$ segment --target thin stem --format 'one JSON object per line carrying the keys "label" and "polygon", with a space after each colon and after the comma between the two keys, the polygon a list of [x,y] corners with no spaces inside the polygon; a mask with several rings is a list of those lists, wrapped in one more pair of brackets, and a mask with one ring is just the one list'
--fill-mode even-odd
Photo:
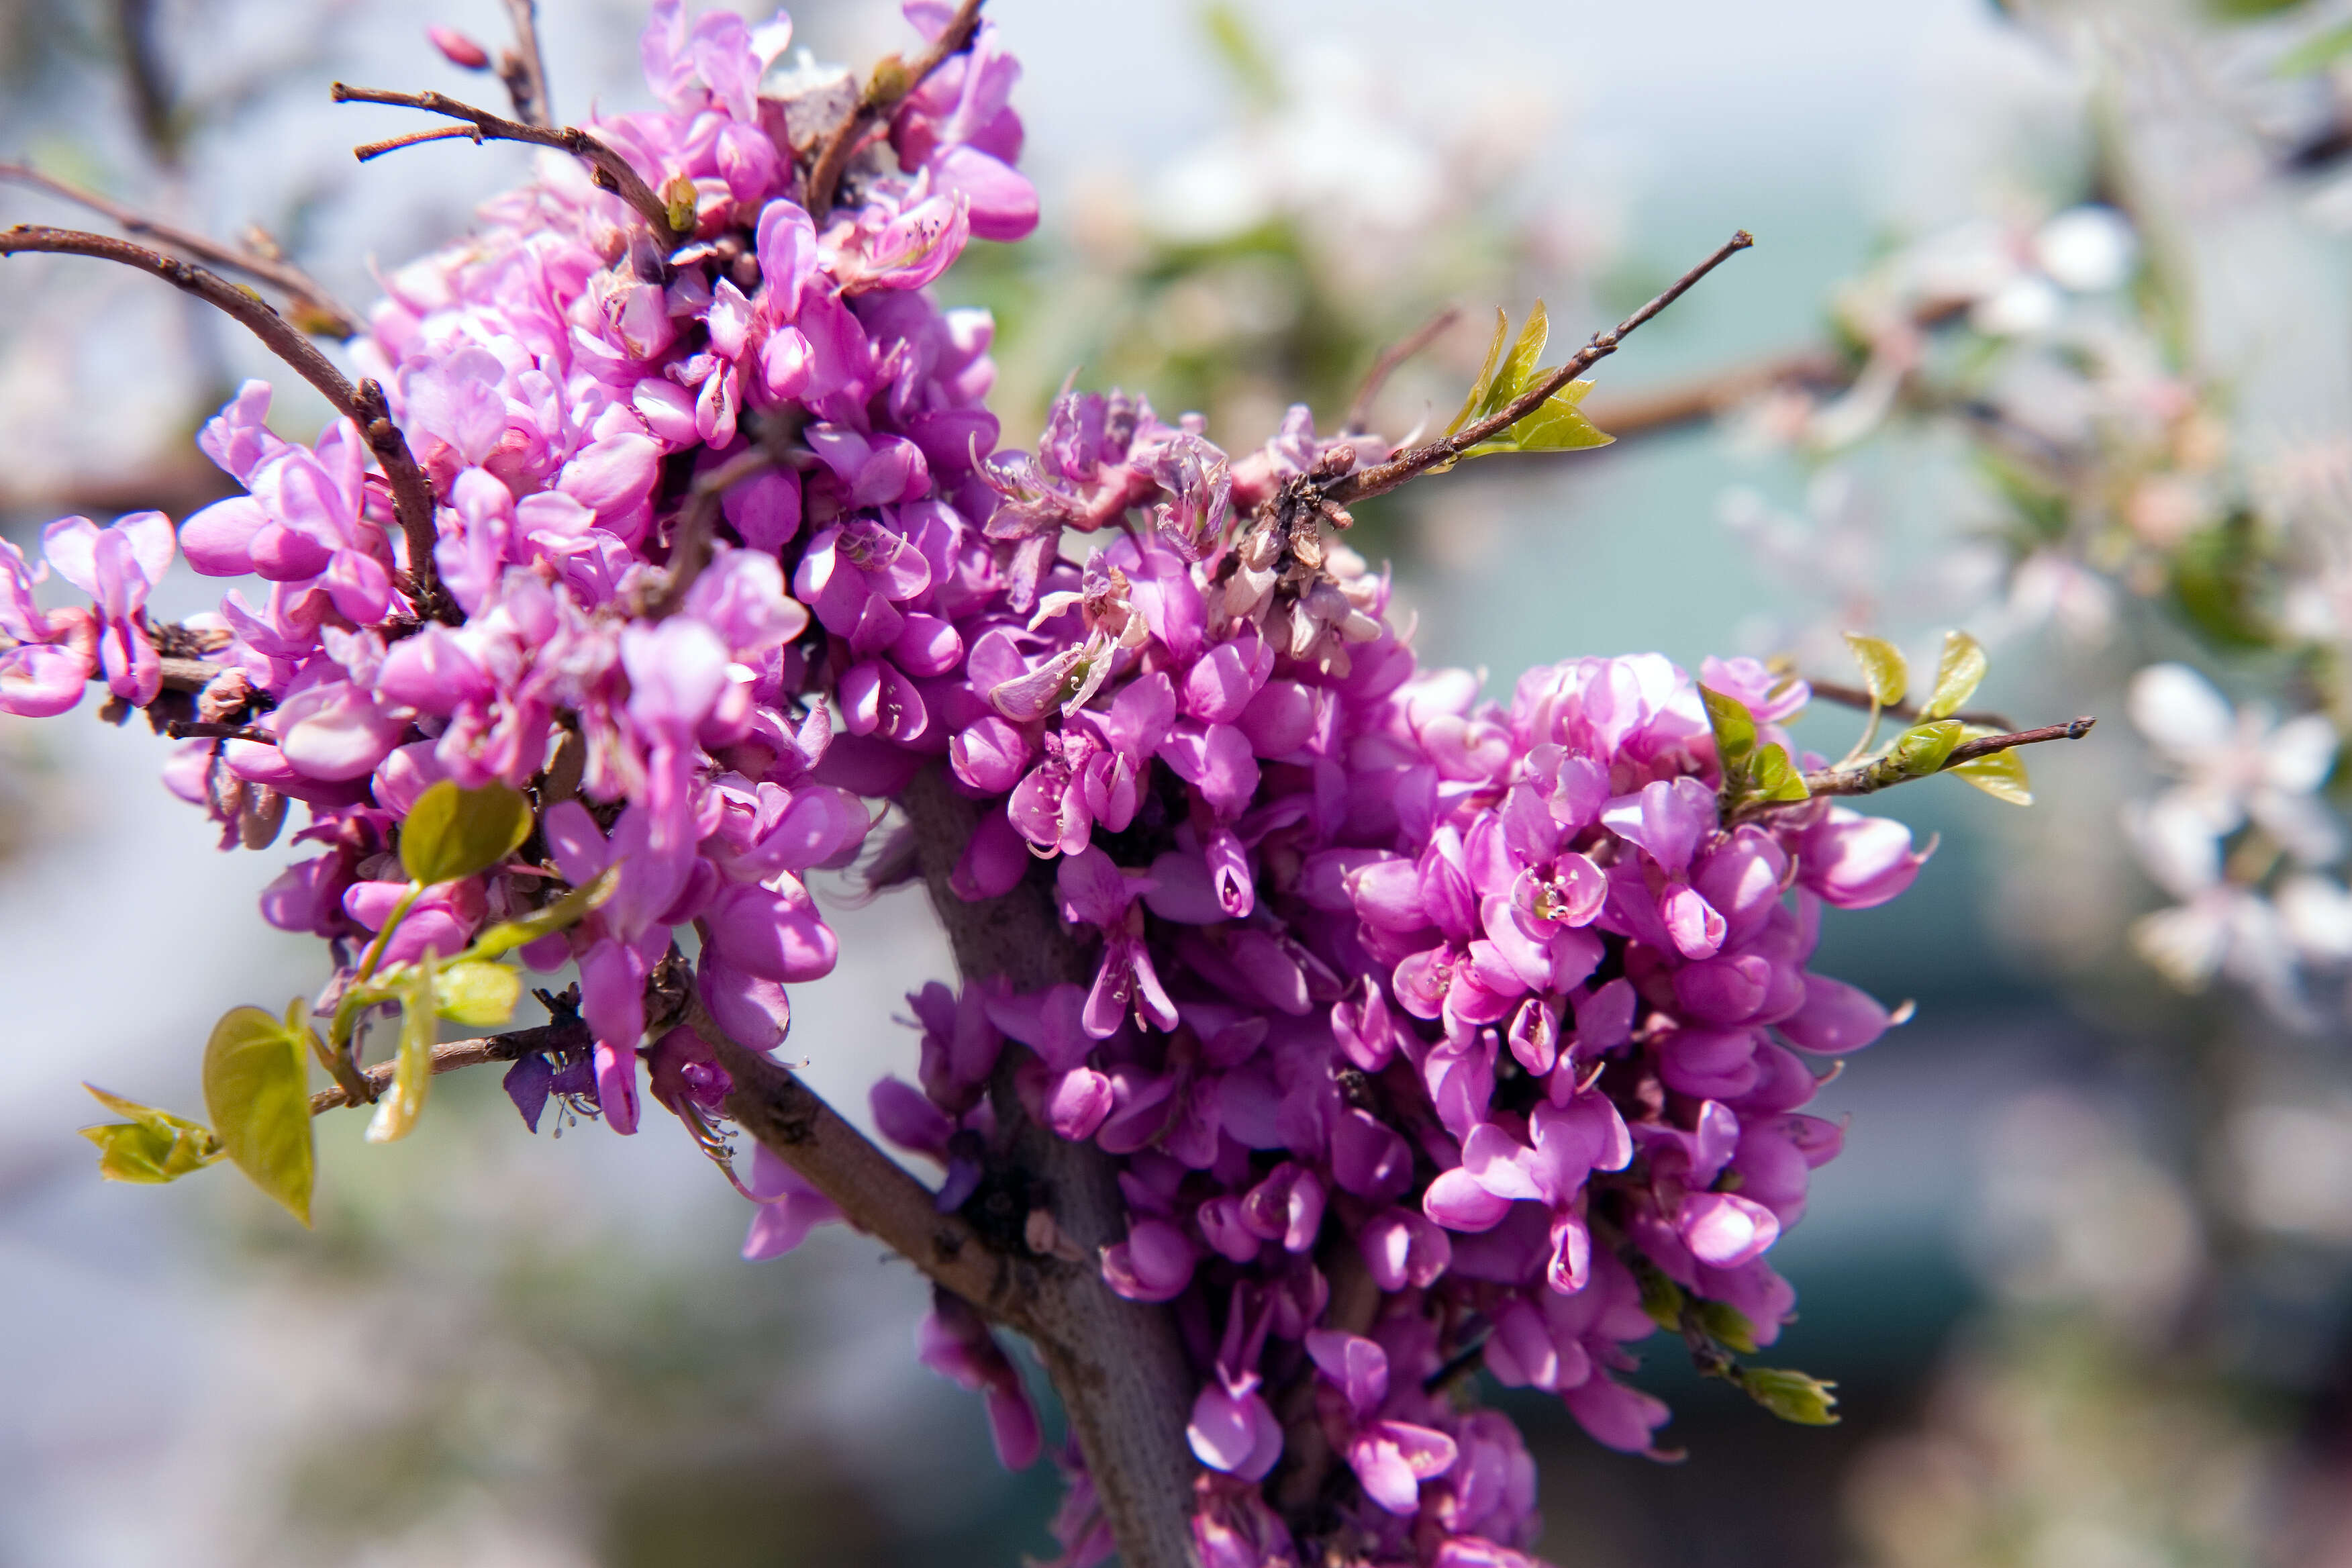
{"label": "thin stem", "polygon": [[1633,437],[1663,433],[1718,416],[1774,388],[1790,385],[1841,387],[1851,384],[1854,372],[1845,357],[1831,350],[1816,348],[1793,351],[1747,365],[1729,367],[1686,382],[1595,396],[1583,405],[1583,411],[1598,426],[1622,441]]}
{"label": "thin stem", "polygon": [[832,210],[838,185],[850,160],[872,126],[884,120],[948,58],[969,48],[978,27],[983,0],[962,0],[939,37],[910,63],[891,56],[878,65],[860,95],[859,101],[827,137],[808,175],[803,205],[820,225]]}
{"label": "thin stem", "polygon": [[338,81],[331,86],[331,96],[335,102],[362,102],[415,109],[468,122],[482,138],[559,148],[588,162],[596,184],[621,196],[650,224],[656,234],[675,243],[687,237],[686,232],[671,227],[667,205],[620,153],[588,132],[574,127],[557,128],[511,120],[432,90],[415,93],[352,87]]}
{"label": "thin stem", "polygon": [[176,169],[181,162],[181,128],[164,64],[154,34],[157,6],[154,0],[118,0],[117,14],[125,82],[141,135],[157,162],[168,169]]}
{"label": "thin stem", "polygon": [[[1869,710],[1874,704],[1872,694],[1864,689],[1810,679],[1806,682],[1814,697],[1857,710]],[[1945,716],[1971,726],[2007,731],[2011,728],[2010,720],[1987,710],[1958,710]],[[1883,711],[1887,715],[1908,722],[1918,721],[1922,712],[1916,704],[1884,705]]]}
{"label": "thin stem", "polygon": [[518,121],[539,127],[551,129],[554,124],[543,57],[537,33],[535,0],[505,0],[516,37],[515,47],[501,52],[497,71],[509,90]]}
{"label": "thin stem", "polygon": [[[1948,771],[1960,763],[2019,747],[2063,740],[2078,740],[2088,734],[2097,721],[2086,715],[2063,723],[1969,740],[1955,747],[1937,771]],[[1811,795],[1867,795],[1910,780],[1911,776],[1892,764],[1890,758],[1855,767],[1819,770],[1806,774],[1804,780]]]}
{"label": "thin stem", "polygon": [[278,737],[252,726],[226,722],[182,721],[174,720],[165,722],[164,732],[166,738],[174,740],[195,739],[229,739],[248,741],[273,746],[278,745]]}
{"label": "thin stem", "polygon": [[457,616],[438,582],[433,561],[436,504],[431,486],[391,419],[381,387],[371,379],[354,385],[303,334],[250,289],[234,285],[203,267],[115,237],[70,229],[20,225],[0,232],[0,256],[31,252],[77,255],[116,262],[149,273],[215,307],[242,323],[359,427],[384,472],[394,498],[395,515],[409,545],[411,590],[422,613],[446,620]]}
{"label": "thin stem", "polygon": [[710,1016],[696,991],[689,990],[685,1021],[713,1051],[734,1082],[725,1104],[726,1115],[833,1202],[849,1223],[904,1256],[926,1275],[997,1321],[1036,1338],[1044,1331],[1035,1311],[1046,1284],[1038,1263],[996,1251],[959,1215],[940,1213],[932,1193],[783,1067],[734,1041]]}
{"label": "thin stem", "polygon": [[1497,435],[1533,412],[1593,364],[1615,352],[1624,338],[1664,310],[1727,258],[1754,245],[1752,237],[1743,229],[1616,327],[1600,332],[1559,368],[1492,415],[1472,422],[1453,434],[1370,468],[1340,477],[1322,491],[1327,500],[1340,504],[1391,491],[1430,469],[1448,466],[1478,444]]}
{"label": "thin stem", "polygon": [[688,590],[709,561],[711,535],[727,490],[776,466],[774,457],[763,448],[754,447],[741,453],[696,480],[679,514],[667,568],[667,582],[645,611],[651,619],[663,619],[679,608]]}
{"label": "thin stem", "polygon": [[357,317],[300,268],[162,222],[87,189],[43,173],[24,163],[0,162],[0,178],[33,188],[101,215],[129,232],[281,289],[316,321],[316,329],[341,340],[356,335],[361,329]]}
{"label": "thin stem", "polygon": [[[431,1053],[431,1072],[436,1075],[488,1062],[514,1060],[548,1050],[587,1049],[593,1040],[585,1023],[572,1019],[488,1037],[437,1045]],[[311,1097],[310,1111],[313,1116],[351,1104],[370,1102],[390,1086],[398,1064],[387,1060],[358,1075],[369,1092],[356,1100],[349,1089],[341,1086],[320,1091]]]}
{"label": "thin stem", "polygon": [[478,126],[461,125],[413,132],[356,146],[352,152],[359,162],[365,163],[396,150],[436,141],[464,139],[481,144],[485,137]]}
{"label": "thin stem", "polygon": [[1341,434],[1367,432],[1373,403],[1396,368],[1417,354],[1454,324],[1461,315],[1458,307],[1446,307],[1402,340],[1381,352],[1360,388],[1341,426]]}

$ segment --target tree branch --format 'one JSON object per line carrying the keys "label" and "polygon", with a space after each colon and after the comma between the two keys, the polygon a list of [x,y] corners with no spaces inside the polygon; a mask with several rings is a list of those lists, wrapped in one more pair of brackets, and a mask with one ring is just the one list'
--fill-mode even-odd
{"label": "tree branch", "polygon": [[[1873,706],[1874,700],[1869,690],[1840,684],[1808,679],[1806,683],[1815,698],[1864,711]],[[1971,726],[2010,731],[2011,721],[2003,716],[1986,710],[1959,710],[1944,716]],[[1921,716],[1921,710],[1915,704],[1881,705],[1880,711],[1889,717],[1907,721],[1916,721]]]}
{"label": "tree branch", "polygon": [[[1083,1265],[1035,1257],[1034,1326],[1030,1332],[1062,1398],[1125,1568],[1197,1568],[1190,1525],[1196,1465],[1185,1442],[1183,1416],[1199,1388],[1168,1309],[1123,1300],[1108,1289],[1093,1258],[1126,1234],[1127,1209],[1110,1161],[1091,1144],[1068,1142],[1030,1122],[1010,1081],[1016,1047],[1008,1047],[992,1090],[1008,1159],[1043,1184],[1051,1218],[1088,1258]],[[966,982],[1002,975],[1024,992],[1088,977],[1093,967],[1058,921],[1050,872],[1038,870],[1004,898],[967,903],[949,887],[950,875],[978,822],[980,804],[954,792],[942,767],[927,768],[903,795],[927,885]]]}
{"label": "tree branch", "polygon": [[711,536],[726,492],[736,485],[774,467],[777,459],[763,447],[754,447],[740,453],[696,480],[679,514],[667,568],[667,581],[644,612],[651,618],[660,620],[674,613],[709,559]]}
{"label": "tree branch", "polygon": [[852,1226],[881,1241],[981,1311],[1035,1338],[1041,1326],[1034,1314],[1045,1285],[1036,1264],[993,1249],[961,1215],[939,1213],[934,1194],[785,1068],[734,1041],[712,1019],[698,994],[689,991],[685,1021],[711,1048],[735,1084],[724,1105],[726,1115],[831,1200]]}
{"label": "tree branch", "polygon": [[1615,328],[1599,332],[1565,363],[1494,414],[1470,423],[1453,434],[1369,468],[1340,476],[1321,490],[1330,502],[1343,504],[1391,490],[1431,469],[1452,464],[1471,448],[1507,429],[1534,411],[1594,363],[1616,351],[1622,339],[1664,310],[1719,264],[1755,242],[1743,229]]}
{"label": "tree branch", "polygon": [[500,51],[497,73],[509,90],[518,121],[540,128],[554,127],[543,56],[536,31],[536,0],[505,0],[517,40],[512,47]]}
{"label": "tree branch", "polygon": [[[621,153],[592,134],[577,128],[557,128],[507,119],[435,91],[412,93],[353,87],[336,81],[330,89],[335,102],[363,102],[415,109],[468,122],[481,139],[516,142],[561,149],[588,162],[596,184],[621,196],[648,222],[657,235],[675,244],[687,237],[687,232],[672,227],[666,205]],[[374,143],[356,150],[363,161],[399,143]]]}
{"label": "tree branch", "polygon": [[26,163],[0,162],[0,178],[33,188],[101,215],[131,234],[145,237],[169,247],[280,289],[293,300],[299,311],[315,319],[301,325],[345,340],[360,332],[359,319],[300,268],[162,222],[87,189],[42,173]]}
{"label": "tree branch", "polygon": [[1582,409],[1596,426],[1619,439],[1660,433],[1718,417],[1776,387],[1796,385],[1839,389],[1852,384],[1853,370],[1844,356],[1824,347],[1794,351],[1743,366],[1735,366],[1689,381],[1645,390],[1633,390],[1591,399]]}
{"label": "tree branch", "polygon": [[829,216],[840,181],[859,144],[875,123],[887,119],[896,107],[948,58],[969,48],[979,26],[982,0],[962,0],[939,37],[911,63],[891,55],[878,64],[860,95],[858,103],[827,138],[807,178],[803,205],[820,226]]}
{"label": "tree branch", "polygon": [[[2022,746],[2063,740],[2073,741],[2087,735],[2097,721],[2086,715],[2066,722],[1966,741],[1954,748],[1937,771],[1948,771],[1962,763]],[[1851,796],[1872,793],[1909,781],[1914,776],[1893,765],[1889,758],[1852,767],[1817,770],[1803,776],[1811,795]]]}
{"label": "tree branch", "polygon": [[[493,1061],[512,1061],[535,1053],[561,1049],[587,1050],[593,1043],[588,1026],[576,1017],[498,1036],[437,1045],[432,1050],[431,1072],[436,1075]],[[312,1094],[310,1108],[313,1116],[353,1103],[344,1088],[338,1086]],[[389,1088],[398,1066],[395,1060],[387,1060],[365,1070],[363,1077],[371,1089],[371,1100]]]}
{"label": "tree branch", "polygon": [[436,500],[430,485],[391,418],[380,385],[364,378],[355,387],[303,334],[250,289],[230,283],[206,268],[118,238],[77,230],[20,225],[0,232],[0,256],[29,252],[77,255],[116,262],[149,273],[217,308],[244,325],[358,426],[384,472],[410,554],[411,587],[422,614],[444,619],[459,618],[437,579],[433,558]]}
{"label": "tree branch", "polygon": [[1427,347],[1460,318],[1459,309],[1449,306],[1396,343],[1381,352],[1352,402],[1341,427],[1342,435],[1366,433],[1373,403],[1394,370]]}
{"label": "tree branch", "polygon": [[119,0],[116,8],[125,83],[140,133],[158,164],[175,170],[180,164],[181,144],[180,128],[161,52],[154,40],[155,0]]}

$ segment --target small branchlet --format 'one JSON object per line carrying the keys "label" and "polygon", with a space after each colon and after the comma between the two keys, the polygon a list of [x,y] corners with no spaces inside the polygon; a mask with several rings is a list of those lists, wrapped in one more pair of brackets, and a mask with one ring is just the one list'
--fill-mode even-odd
{"label": "small branchlet", "polygon": [[505,0],[516,37],[515,46],[499,53],[497,72],[509,91],[518,121],[535,127],[551,128],[554,124],[544,61],[536,29],[536,0]]}
{"label": "small branchlet", "polygon": [[292,304],[294,323],[306,331],[346,340],[361,331],[359,318],[305,272],[278,258],[230,245],[169,225],[80,186],[46,174],[24,163],[0,162],[0,178],[39,191],[102,216],[129,233],[281,290]]}
{"label": "small branchlet", "polygon": [[901,101],[951,57],[969,48],[979,26],[982,0],[962,0],[939,37],[911,62],[891,55],[877,65],[855,107],[825,139],[808,174],[803,205],[821,225],[832,210],[840,181],[856,152],[874,126],[886,121]]}
{"label": "small branchlet", "polygon": [[1473,420],[1442,438],[1397,456],[1383,463],[1340,477],[1325,487],[1327,498],[1341,504],[1393,490],[1423,473],[1451,466],[1475,447],[1499,435],[1534,412],[1601,359],[1617,351],[1623,339],[1668,307],[1729,257],[1754,245],[1753,237],[1743,229],[1614,328],[1599,332],[1562,365],[1485,417]]}
{"label": "small branchlet", "polygon": [[76,230],[20,225],[0,232],[0,256],[26,253],[69,254],[110,261],[149,273],[217,308],[247,328],[358,426],[383,470],[393,495],[396,519],[408,542],[413,580],[409,584],[423,615],[453,621],[458,615],[438,582],[433,561],[436,502],[430,484],[391,417],[381,387],[370,379],[354,385],[305,335],[251,289],[231,283],[203,267],[116,237]]}
{"label": "small branchlet", "polygon": [[[509,119],[435,91],[407,92],[353,87],[336,81],[330,90],[335,102],[362,102],[415,109],[467,122],[468,130],[441,132],[438,136],[467,135],[475,141],[497,140],[558,148],[587,161],[596,184],[617,195],[647,221],[656,233],[673,244],[684,241],[689,232],[673,226],[667,206],[629,163],[616,150],[588,132],[573,127],[559,128]],[[440,137],[396,138],[355,148],[355,155],[363,162],[401,146]]]}
{"label": "small branchlet", "polygon": [[2097,721],[2086,715],[2063,722],[2018,731],[1967,738],[1965,725],[1958,719],[1930,722],[1909,730],[1884,755],[1866,763],[1847,767],[1818,770],[1804,774],[1805,784],[1811,795],[1859,795],[1948,771],[1975,760],[2024,746],[2062,740],[2078,740],[2087,735]]}

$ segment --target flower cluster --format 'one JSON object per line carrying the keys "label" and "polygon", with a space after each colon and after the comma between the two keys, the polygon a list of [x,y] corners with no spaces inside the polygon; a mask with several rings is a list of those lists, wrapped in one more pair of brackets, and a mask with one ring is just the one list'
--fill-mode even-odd
{"label": "flower cluster", "polygon": [[[256,383],[205,427],[201,446],[246,491],[185,521],[175,543],[196,572],[267,584],[171,629],[142,612],[175,547],[158,514],[51,527],[45,559],[96,604],[43,612],[23,557],[0,554],[0,697],[14,712],[58,712],[100,673],[119,700],[154,707],[169,689],[199,727],[169,777],[237,841],[266,845],[297,800],[314,847],[264,897],[271,922],[328,939],[339,966],[320,1010],[381,1005],[383,975],[473,950],[576,971],[593,1056],[526,1057],[508,1084],[534,1126],[551,1093],[634,1131],[641,1084],[714,1148],[732,1080],[681,1015],[684,986],[736,1042],[771,1050],[790,1025],[787,987],[829,972],[837,949],[802,879],[856,857],[884,801],[935,769],[981,810],[950,886],[973,901],[1046,879],[1089,978],[1024,994],[986,979],[921,993],[922,1085],[880,1084],[873,1110],[890,1137],[941,1164],[940,1210],[963,1207],[1007,1155],[1007,1107],[1114,1162],[1129,1224],[1098,1265],[1119,1295],[1170,1306],[1200,1382],[1186,1431],[1204,1470],[1194,1533],[1209,1563],[1520,1563],[1536,1530],[1532,1466],[1511,1424],[1459,1396],[1464,1370],[1556,1394],[1601,1442],[1649,1452],[1665,1408],[1617,1377],[1658,1324],[1743,1353],[1774,1339],[1794,1297],[1766,1259],[1841,1132],[1806,1114],[1823,1058],[1870,1045],[1891,1020],[1868,996],[1807,971],[1822,904],[1864,909],[1900,893],[1922,862],[1904,827],[1811,800],[1740,815],[1698,687],[1661,657],[1580,659],[1529,672],[1502,706],[1462,671],[1424,671],[1387,617],[1389,584],[1322,531],[1349,520],[1314,489],[1391,455],[1371,437],[1319,437],[1305,408],[1244,458],[1119,395],[1064,397],[1034,458],[997,454],[985,315],[939,310],[923,291],[973,238],[1016,238],[1034,221],[1008,92],[1017,69],[987,27],[911,90],[847,167],[840,206],[810,212],[800,150],[847,111],[842,78],[769,75],[790,30],[660,3],[643,43],[660,111],[592,123],[692,232],[674,247],[567,160],[488,207],[475,237],[395,272],[354,356],[378,378],[436,501],[431,561],[415,559],[360,430],[343,422],[307,447],[273,434]],[[950,1300],[925,1329],[924,1360],[987,1395],[1002,1452],[1024,1463],[1040,1443],[1017,1373],[975,1312]],[[763,1146],[743,1190],[760,1205],[746,1255],[785,1252],[837,1209]],[[462,876],[435,872],[449,784],[528,804]],[[1808,691],[1747,660],[1702,672],[1776,746]],[[1108,1549],[1077,1476],[1069,1528],[1078,1559]],[[1800,1417],[1821,1394],[1758,1371],[1749,1391]],[[908,16],[936,37],[946,8],[913,0]]]}
{"label": "flower cluster", "polygon": [[[1232,474],[1231,499],[1339,456],[1294,419],[1290,447],[1138,482],[1132,452],[1181,439],[1122,400],[1076,396],[1059,407],[1038,468],[1087,475],[1159,528],[1136,527],[1079,565],[1057,563],[1028,622],[1002,602],[964,624],[968,722],[948,743],[955,780],[992,808],[958,877],[983,897],[1051,857],[1063,917],[1099,954],[1093,981],[1024,996],[984,983],[912,998],[924,1029],[921,1090],[886,1080],[873,1104],[887,1132],[946,1167],[943,1204],[975,1187],[994,1120],[987,1087],[1008,1070],[1031,1117],[1118,1158],[1132,1225],[1102,1268],[1121,1295],[1174,1304],[1203,1381],[1188,1428],[1194,1454],[1223,1480],[1204,1486],[1200,1545],[1213,1563],[1292,1561],[1289,1528],[1256,1489],[1287,1458],[1333,1538],[1371,1560],[1510,1561],[1534,1531],[1529,1465],[1509,1424],[1434,1393],[1447,1368],[1478,1359],[1506,1384],[1555,1391],[1601,1441],[1647,1451],[1665,1407],[1617,1380],[1663,1291],[1678,1289],[1748,1349],[1773,1339],[1793,1300],[1764,1255],[1802,1210],[1808,1172],[1837,1152],[1840,1130],[1800,1112],[1818,1081],[1808,1058],[1868,1046],[1890,1021],[1876,1002],[1805,970],[1822,903],[1865,908],[1899,893],[1921,863],[1902,826],[1816,803],[1726,830],[1712,735],[1694,683],[1663,658],[1584,659],[1528,674],[1507,708],[1483,702],[1470,675],[1423,671],[1383,619],[1387,589],[1342,548],[1274,576],[1263,522],[1201,562],[1185,546],[1193,473]],[[1806,689],[1741,660],[1704,672],[1771,726],[1804,705]],[[1118,430],[1123,451],[1074,463],[1065,443],[1097,429]]]}

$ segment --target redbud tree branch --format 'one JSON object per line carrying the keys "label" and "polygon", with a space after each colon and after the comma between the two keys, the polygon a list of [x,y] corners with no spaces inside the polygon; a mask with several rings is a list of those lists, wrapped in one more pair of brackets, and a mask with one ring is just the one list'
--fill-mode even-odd
{"label": "redbud tree branch", "polygon": [[20,225],[0,232],[0,256],[33,252],[77,255],[116,262],[149,273],[217,308],[245,326],[359,427],[385,474],[392,491],[397,521],[408,542],[413,587],[424,614],[447,619],[456,615],[438,582],[433,561],[436,503],[431,486],[390,416],[381,386],[369,378],[354,385],[303,334],[250,289],[232,284],[206,268],[119,238],[75,230]]}
{"label": "redbud tree branch", "polygon": [[1403,339],[1382,351],[1367,374],[1340,427],[1342,435],[1367,432],[1373,403],[1396,368],[1414,356],[1454,325],[1460,316],[1459,309],[1448,306]]}
{"label": "redbud tree branch", "polygon": [[[1807,679],[1807,684],[1815,698],[1864,711],[1873,706],[1874,700],[1867,689],[1836,683]],[[2012,726],[2006,717],[1986,710],[1958,710],[1941,716],[1957,720],[1970,726],[2009,731]],[[1879,710],[1888,717],[1913,722],[1921,717],[1921,710],[1916,704],[1899,703],[1891,705],[1879,704]]]}
{"label": "redbud tree branch", "polygon": [[1616,352],[1624,338],[1667,308],[1727,258],[1754,245],[1752,236],[1742,230],[1614,328],[1597,332],[1587,345],[1554,372],[1491,415],[1470,423],[1452,434],[1373,467],[1340,476],[1321,489],[1325,499],[1340,505],[1391,490],[1431,469],[1452,464],[1473,447],[1509,428],[1601,359]]}
{"label": "redbud tree branch", "polygon": [[517,40],[512,47],[500,52],[497,73],[509,89],[518,121],[536,127],[551,128],[554,124],[543,57],[537,33],[535,0],[505,0]]}
{"label": "redbud tree branch", "polygon": [[0,162],[0,178],[38,190],[105,216],[128,232],[278,289],[316,321],[318,328],[339,339],[348,339],[360,331],[358,318],[299,268],[154,219],[89,190],[43,173],[24,163]]}
{"label": "redbud tree branch", "polygon": [[[646,219],[656,234],[675,243],[687,237],[685,233],[671,226],[666,204],[620,153],[588,132],[573,127],[558,128],[508,119],[435,91],[405,92],[353,87],[336,81],[330,89],[335,102],[362,102],[415,109],[467,122],[476,140],[510,141],[561,149],[589,163],[596,184],[621,196]],[[362,162],[409,142],[404,138],[368,144],[354,150]]]}
{"label": "redbud tree branch", "polygon": [[[1125,1568],[1196,1568],[1190,1525],[1197,1466],[1187,1446],[1182,1420],[1198,1389],[1169,1310],[1119,1298],[1105,1283],[1096,1258],[1126,1233],[1126,1205],[1110,1160],[1092,1144],[1069,1142],[1030,1121],[1011,1080],[1016,1047],[1008,1046],[990,1091],[1005,1146],[1001,1156],[1039,1183],[1052,1226],[1077,1247],[1084,1262],[1026,1253],[1019,1266],[1035,1269],[1032,1326],[1023,1329],[1035,1342],[1066,1411]],[[899,798],[913,829],[924,879],[966,983],[1003,975],[1023,993],[1090,977],[1094,966],[1057,918],[1051,871],[1034,868],[1022,884],[1002,898],[967,903],[950,886],[950,874],[979,821],[980,805],[951,789],[943,767],[924,771]]]}
{"label": "redbud tree branch", "polygon": [[[575,1017],[493,1037],[436,1045],[431,1054],[431,1071],[435,1075],[490,1062],[510,1062],[535,1053],[561,1050],[587,1051],[593,1045],[593,1036],[585,1024]],[[313,1117],[352,1103],[344,1088],[337,1085],[311,1095],[310,1110]],[[365,1070],[364,1076],[374,1096],[390,1087],[397,1067],[396,1061],[387,1060]]]}
{"label": "redbud tree branch", "polygon": [[[2078,740],[2088,734],[2097,721],[2086,715],[2066,722],[1965,741],[1954,748],[1936,771],[1948,771],[1962,763],[2023,746],[2063,740]],[[1843,768],[1817,770],[1803,775],[1806,787],[1811,795],[1855,795],[1874,793],[1918,776],[1905,772],[1890,759]]]}
{"label": "redbud tree branch", "polygon": [[858,102],[828,136],[808,174],[803,205],[820,225],[832,210],[838,185],[850,160],[870,129],[884,119],[948,58],[969,48],[979,26],[982,0],[962,0],[939,37],[910,63],[892,55],[878,64],[859,97]]}

